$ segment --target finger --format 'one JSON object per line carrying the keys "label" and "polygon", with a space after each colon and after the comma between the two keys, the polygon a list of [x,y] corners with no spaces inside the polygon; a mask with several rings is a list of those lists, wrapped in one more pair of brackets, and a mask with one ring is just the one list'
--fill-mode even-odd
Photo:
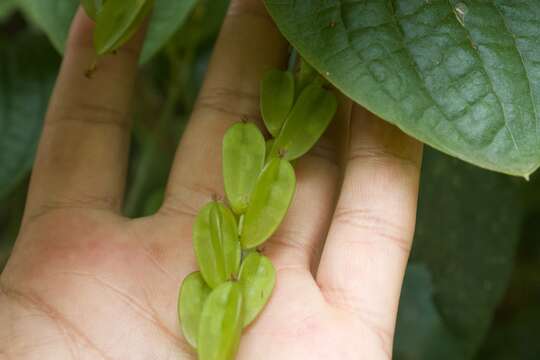
{"label": "finger", "polygon": [[[351,140],[346,171],[343,186],[320,263],[317,280],[328,302],[337,308],[355,315],[384,334],[393,334],[402,281],[412,242],[415,222],[421,154],[421,144],[362,108],[354,106],[350,131]],[[389,341],[386,345],[391,346],[391,339],[385,339]]]}
{"label": "finger", "polygon": [[268,15],[261,0],[238,0],[232,2],[214,51],[207,75],[190,121],[180,143],[170,176],[165,203],[161,213],[166,213],[194,215],[203,204],[211,199],[212,194],[223,194],[221,167],[221,144],[224,133],[230,125],[243,119],[252,120],[259,118],[259,83],[265,71],[272,68],[285,66],[288,55],[288,45],[281,36]]}
{"label": "finger", "polygon": [[93,22],[79,9],[73,22],[63,62],[49,106],[32,176],[26,218],[37,216],[52,209],[77,207],[120,210],[124,187],[130,131],[130,103],[137,67],[138,57],[144,34],[140,33],[130,43],[118,50],[116,54],[101,57],[91,78],[84,75],[95,60],[95,52],[92,41]]}
{"label": "finger", "polygon": [[319,261],[321,246],[326,237],[336,202],[342,170],[341,172],[340,156],[342,144],[347,143],[342,139],[346,137],[352,104],[350,100],[342,96],[340,100],[340,105],[331,126],[314,148],[296,162],[294,166],[297,180],[297,186],[293,201],[285,219],[271,239],[264,246],[264,253],[271,258],[278,269],[291,268],[295,270],[302,269],[314,272]]}

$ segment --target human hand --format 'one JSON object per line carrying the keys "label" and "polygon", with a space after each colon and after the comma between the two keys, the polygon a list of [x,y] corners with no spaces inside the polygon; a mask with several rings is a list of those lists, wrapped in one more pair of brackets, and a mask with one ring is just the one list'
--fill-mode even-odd
{"label": "human hand", "polygon": [[[214,52],[207,77],[188,126],[181,141],[168,184],[164,205],[155,216],[131,220],[120,216],[130,135],[129,110],[142,34],[115,55],[106,57],[90,80],[83,75],[94,56],[91,40],[91,21],[80,11],[75,19],[61,72],[50,104],[34,168],[23,224],[14,251],[0,279],[0,359],[191,359],[196,356],[183,339],[177,319],[176,303],[181,279],[197,268],[190,239],[194,215],[215,194],[223,194],[220,158],[222,137],[227,127],[243,118],[258,118],[258,84],[266,69],[285,66],[289,49],[258,0],[233,1]],[[277,283],[270,301],[257,320],[243,334],[237,359],[390,359],[400,290],[413,236],[422,145],[394,127],[343,99],[335,124],[318,146],[296,163],[297,192],[289,213],[277,233],[265,245],[262,253],[270,257],[277,270]]]}

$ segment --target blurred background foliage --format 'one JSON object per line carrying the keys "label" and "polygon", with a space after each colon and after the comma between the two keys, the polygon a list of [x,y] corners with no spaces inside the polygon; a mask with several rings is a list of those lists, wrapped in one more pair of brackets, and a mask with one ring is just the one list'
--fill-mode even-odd
{"label": "blurred background foliage", "polygon": [[[444,359],[540,359],[540,346],[537,338],[540,328],[540,176],[533,177],[530,182],[482,170],[427,148],[423,169],[416,238],[403,289],[394,352],[397,360]],[[131,217],[147,216],[157,211],[163,198],[164,188],[177,143],[191,111],[203,78],[213,46],[228,4],[228,0],[199,0],[183,24],[178,24],[175,34],[166,42],[165,46],[142,67],[137,83],[134,107],[134,124],[127,192],[124,212]],[[0,270],[5,263],[16,238],[23,210],[33,157],[47,103],[61,59],[35,19],[19,9],[16,0],[1,0],[0,8]]]}

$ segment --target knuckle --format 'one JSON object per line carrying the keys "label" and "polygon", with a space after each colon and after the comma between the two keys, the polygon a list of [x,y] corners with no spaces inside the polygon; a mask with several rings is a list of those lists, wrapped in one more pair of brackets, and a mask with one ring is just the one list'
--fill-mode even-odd
{"label": "knuckle", "polygon": [[95,104],[83,102],[78,104],[68,105],[58,110],[54,117],[46,122],[46,126],[56,126],[68,124],[79,124],[91,126],[105,126],[117,128],[123,131],[128,131],[130,127],[130,119],[126,112],[115,108],[106,106],[102,104]]}
{"label": "knuckle", "polygon": [[412,242],[409,238],[407,229],[387,219],[384,215],[370,209],[364,208],[343,208],[338,207],[335,212],[333,220],[337,223],[342,224],[353,228],[353,231],[362,233],[362,237],[354,237],[347,241],[353,245],[393,247],[408,255],[410,253]]}
{"label": "knuckle", "polygon": [[226,115],[244,119],[261,119],[258,110],[258,95],[226,87],[213,87],[203,91],[197,102],[195,111],[209,111],[218,113],[218,115]]}
{"label": "knuckle", "polygon": [[388,147],[367,146],[359,144],[357,145],[351,145],[348,156],[348,161],[351,162],[367,162],[366,161],[381,165],[398,165],[406,167],[411,167],[415,170],[419,170],[420,164],[411,157],[403,154]]}

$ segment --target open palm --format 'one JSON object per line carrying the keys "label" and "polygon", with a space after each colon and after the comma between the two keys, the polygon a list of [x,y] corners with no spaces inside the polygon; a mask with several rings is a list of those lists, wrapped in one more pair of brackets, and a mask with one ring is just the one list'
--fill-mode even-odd
{"label": "open palm", "polygon": [[[91,44],[91,21],[80,11],[73,24],[65,60],[49,108],[34,170],[23,224],[15,249],[0,279],[0,359],[195,359],[195,354],[183,339],[177,319],[176,304],[179,285],[184,277],[197,268],[191,244],[191,229],[195,213],[216,194],[223,194],[220,164],[221,139],[226,129],[235,121],[258,118],[258,83],[266,69],[285,65],[288,49],[259,0],[234,0],[219,38],[207,76],[191,120],[178,149],[162,209],[154,216],[132,220],[121,216],[130,130],[129,109],[142,33],[116,55],[104,59],[91,80],[82,75],[94,56]],[[333,127],[317,147],[295,164],[298,181],[297,193],[285,222],[262,250],[277,267],[277,283],[271,300],[259,318],[244,333],[237,359],[390,359],[399,294],[414,228],[421,145],[344,98]]]}

